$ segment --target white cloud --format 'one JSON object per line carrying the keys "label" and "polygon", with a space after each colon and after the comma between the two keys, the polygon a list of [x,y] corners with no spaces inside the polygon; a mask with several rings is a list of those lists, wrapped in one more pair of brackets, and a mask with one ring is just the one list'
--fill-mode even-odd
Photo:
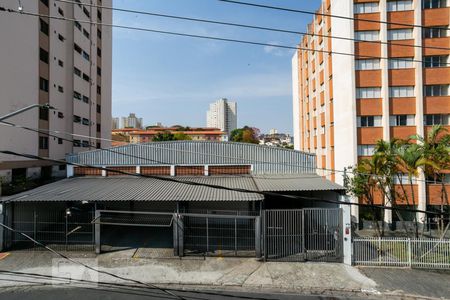
{"label": "white cloud", "polygon": [[[277,47],[268,46],[264,46],[264,52],[267,54],[269,54],[280,57],[293,55],[294,51],[293,49],[285,49]],[[281,43],[277,41],[271,41],[267,43],[273,45],[277,46],[281,45]]]}

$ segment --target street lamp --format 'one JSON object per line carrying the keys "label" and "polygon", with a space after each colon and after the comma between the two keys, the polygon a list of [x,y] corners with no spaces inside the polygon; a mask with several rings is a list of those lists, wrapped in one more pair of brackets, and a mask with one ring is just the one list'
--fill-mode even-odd
{"label": "street lamp", "polygon": [[37,107],[41,108],[52,109],[56,109],[48,103],[44,104],[34,104],[23,108],[13,112],[0,117],[0,122],[2,122],[4,120],[19,114],[29,110]]}

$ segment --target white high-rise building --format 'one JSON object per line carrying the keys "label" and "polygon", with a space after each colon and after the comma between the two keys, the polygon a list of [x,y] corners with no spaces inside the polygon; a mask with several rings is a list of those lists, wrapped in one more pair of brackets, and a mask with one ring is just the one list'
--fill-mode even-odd
{"label": "white high-rise building", "polygon": [[207,112],[207,127],[214,128],[218,128],[230,135],[231,131],[237,128],[237,102],[229,102],[226,98],[222,98],[222,99],[210,104],[210,108]]}
{"label": "white high-rise building", "polygon": [[122,123],[120,127],[121,128],[131,128],[142,129],[143,125],[143,118],[137,118],[135,114],[136,113],[130,113],[128,117],[122,117]]}
{"label": "white high-rise building", "polygon": [[[41,132],[33,132],[18,128],[0,126],[0,149],[13,151],[55,159],[64,159],[66,154],[106,147],[110,146],[111,128],[111,85],[112,63],[112,30],[110,26],[102,26],[97,23],[112,24],[112,10],[74,2],[65,3],[54,0],[34,0],[22,1],[23,11],[40,15],[39,17],[15,13],[7,9],[17,10],[20,2],[16,0],[4,0],[0,4],[5,10],[0,10],[0,116],[29,106],[49,103],[55,110],[34,108],[5,120],[18,125],[37,129]],[[0,178],[10,180],[21,177],[35,177],[59,173],[65,174],[64,166],[58,166],[52,162],[1,154],[0,159]],[[89,1],[90,4],[112,6],[112,0]],[[73,142],[67,141],[71,136],[54,133],[56,131],[72,133],[79,135],[73,137]],[[77,21],[69,21],[52,17],[72,19]],[[56,136],[47,136],[47,131]]]}

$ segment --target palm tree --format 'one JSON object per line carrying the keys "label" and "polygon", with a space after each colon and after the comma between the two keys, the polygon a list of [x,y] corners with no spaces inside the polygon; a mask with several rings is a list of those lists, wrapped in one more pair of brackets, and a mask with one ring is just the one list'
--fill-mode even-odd
{"label": "palm tree", "polygon": [[[416,143],[412,143],[408,140],[409,141],[405,141],[403,145],[397,148],[398,174],[398,178],[400,182],[402,189],[404,198],[407,202],[407,205],[410,206],[408,196],[404,188],[401,174],[406,174],[408,178],[411,194],[412,205],[415,205],[415,196],[413,182],[413,178],[417,178],[419,174],[419,170],[423,170],[426,168],[438,168],[437,164],[427,157],[425,150],[423,146]],[[414,214],[415,233],[417,238],[419,237],[418,226],[417,214]]]}
{"label": "palm tree", "polygon": [[441,125],[436,125],[431,129],[425,138],[418,136],[411,137],[414,139],[422,146],[423,150],[422,149],[423,154],[426,158],[434,163],[432,166],[426,166],[424,172],[430,177],[437,179],[441,182],[441,215],[439,224],[439,228],[443,231],[444,223],[444,204],[449,205],[447,191],[445,185],[445,174],[442,170],[450,170],[450,135],[447,129]]}

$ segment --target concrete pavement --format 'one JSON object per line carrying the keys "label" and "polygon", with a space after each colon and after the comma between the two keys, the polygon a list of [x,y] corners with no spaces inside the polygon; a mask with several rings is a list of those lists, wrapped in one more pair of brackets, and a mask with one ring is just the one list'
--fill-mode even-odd
{"label": "concrete pavement", "polygon": [[[391,279],[392,286],[388,286],[383,277],[378,273],[352,267],[341,264],[327,263],[307,263],[261,262],[251,258],[214,258],[156,259],[144,259],[134,258],[135,249],[131,249],[97,256],[91,253],[68,253],[69,256],[98,269],[119,276],[162,286],[180,286],[192,289],[204,289],[227,290],[251,292],[287,292],[306,295],[316,294],[327,295],[347,295],[380,298],[411,294],[435,297],[445,294],[445,289],[440,289],[443,294],[431,293],[426,290],[408,290],[409,285],[420,284],[420,276],[413,277],[407,286],[403,281],[395,289],[396,281]],[[92,281],[113,284],[131,284],[129,282],[103,274],[84,272],[80,272],[80,266],[69,263],[48,252],[40,251],[14,252],[0,261],[0,288],[22,285],[40,285],[45,284],[62,285],[70,283]],[[440,285],[435,279],[434,289]],[[72,278],[71,282],[66,278]]]}

